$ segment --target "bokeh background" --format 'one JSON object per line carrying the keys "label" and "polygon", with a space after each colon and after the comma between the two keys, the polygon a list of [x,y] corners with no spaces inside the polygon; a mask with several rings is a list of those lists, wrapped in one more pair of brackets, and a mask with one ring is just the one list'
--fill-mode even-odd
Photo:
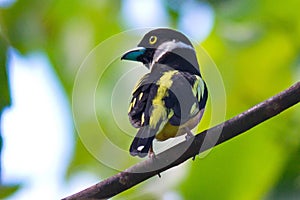
{"label": "bokeh background", "polygon": [[[300,79],[300,19],[299,15],[300,1],[296,0],[278,1],[262,0],[223,1],[215,0],[200,1],[194,0],[131,0],[117,1],[101,0],[72,1],[44,0],[0,0],[0,108],[2,141],[0,199],[58,199],[76,192],[112,175],[140,160],[125,154],[120,155],[107,146],[105,141],[97,138],[99,126],[111,143],[126,152],[136,130],[130,127],[126,114],[130,91],[136,79],[146,70],[133,63],[119,62],[119,53],[128,47],[134,47],[140,35],[126,34],[126,41],[110,39],[115,35],[131,29],[155,27],[170,27],[182,31],[196,42],[198,50],[202,46],[208,53],[217,66],[226,90],[226,120],[274,95]],[[261,124],[238,137],[215,148],[208,154],[163,173],[161,178],[155,177],[113,198],[114,199],[156,199],[171,200],[194,199],[300,199],[300,106],[298,105]],[[88,62],[92,62],[96,72],[104,71],[95,88],[88,88],[94,74],[90,70],[82,81],[78,82],[78,75]],[[103,43],[105,48],[100,51],[100,57],[90,60],[93,50]],[[94,103],[87,99],[85,91],[95,89]],[[109,67],[100,64],[112,54],[118,56],[111,60]],[[74,105],[74,88],[77,84],[82,87],[81,93],[76,93],[76,101]],[[89,135],[91,147],[86,147],[81,139]],[[207,128],[210,124],[208,115],[199,129]],[[75,120],[74,109],[79,112],[80,120]],[[129,90],[118,89],[117,85],[127,86]],[[95,104],[94,110],[90,108],[90,102]],[[113,43],[105,43],[108,38]],[[94,152],[99,152],[100,160]]]}

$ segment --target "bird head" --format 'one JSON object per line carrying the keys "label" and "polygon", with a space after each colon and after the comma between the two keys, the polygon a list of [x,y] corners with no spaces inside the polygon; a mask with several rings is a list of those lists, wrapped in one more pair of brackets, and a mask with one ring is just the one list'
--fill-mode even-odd
{"label": "bird head", "polygon": [[199,74],[199,68],[198,63],[196,58],[196,54],[192,44],[187,37],[183,34],[177,31],[171,29],[163,28],[159,28],[161,29],[156,29],[149,32],[144,36],[136,48],[129,51],[124,54],[120,59],[142,62],[147,68],[152,69],[155,64],[163,64],[169,67],[183,71],[190,71],[188,72]]}

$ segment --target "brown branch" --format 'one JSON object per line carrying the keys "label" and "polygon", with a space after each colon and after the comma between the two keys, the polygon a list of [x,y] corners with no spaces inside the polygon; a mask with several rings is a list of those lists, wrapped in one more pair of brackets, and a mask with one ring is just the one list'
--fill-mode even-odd
{"label": "brown branch", "polygon": [[225,122],[200,133],[194,137],[171,148],[159,154],[154,158],[148,159],[137,164],[117,174],[82,191],[65,198],[63,200],[86,199],[106,199],[116,195],[130,188],[147,179],[182,163],[188,159],[193,157],[244,132],[272,117],[278,114],[288,108],[296,104],[300,101],[300,81],[288,89],[240,114]]}

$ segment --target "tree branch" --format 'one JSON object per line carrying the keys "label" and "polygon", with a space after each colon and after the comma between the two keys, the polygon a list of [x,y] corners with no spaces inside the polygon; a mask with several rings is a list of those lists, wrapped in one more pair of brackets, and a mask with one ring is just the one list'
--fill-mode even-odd
{"label": "tree branch", "polygon": [[175,146],[159,154],[154,157],[141,162],[117,174],[82,191],[65,198],[63,200],[86,199],[106,199],[116,195],[130,188],[147,179],[182,163],[188,159],[193,157],[244,132],[272,117],[273,117],[286,109],[296,104],[300,101],[300,81],[286,90],[257,105],[225,122],[202,132],[198,134],[194,137]]}

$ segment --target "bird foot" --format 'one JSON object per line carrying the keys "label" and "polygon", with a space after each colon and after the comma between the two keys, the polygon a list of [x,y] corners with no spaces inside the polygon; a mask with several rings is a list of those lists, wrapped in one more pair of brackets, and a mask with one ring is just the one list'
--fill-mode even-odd
{"label": "bird foot", "polygon": [[195,161],[196,156],[197,155],[193,156],[192,161]]}
{"label": "bird foot", "polygon": [[[186,127],[185,129],[187,134],[186,135],[185,137],[187,142],[188,141],[192,138],[195,136],[194,135],[189,128]],[[194,161],[196,157],[196,156],[197,155],[193,156],[192,160]]]}
{"label": "bird foot", "polygon": [[187,141],[194,137],[194,135],[189,128],[185,128],[186,132],[187,133],[185,137]]}
{"label": "bird foot", "polygon": [[[149,150],[149,154],[148,155],[150,159],[156,159],[156,156],[153,150],[153,149],[152,145]],[[157,175],[160,179],[161,178],[161,174],[159,173],[157,173]]]}
{"label": "bird foot", "polygon": [[159,178],[161,178],[161,174],[159,173],[157,174]]}
{"label": "bird foot", "polygon": [[156,157],[156,156],[153,150],[153,149],[152,145],[149,150],[149,151],[148,155],[150,159],[155,159]]}

